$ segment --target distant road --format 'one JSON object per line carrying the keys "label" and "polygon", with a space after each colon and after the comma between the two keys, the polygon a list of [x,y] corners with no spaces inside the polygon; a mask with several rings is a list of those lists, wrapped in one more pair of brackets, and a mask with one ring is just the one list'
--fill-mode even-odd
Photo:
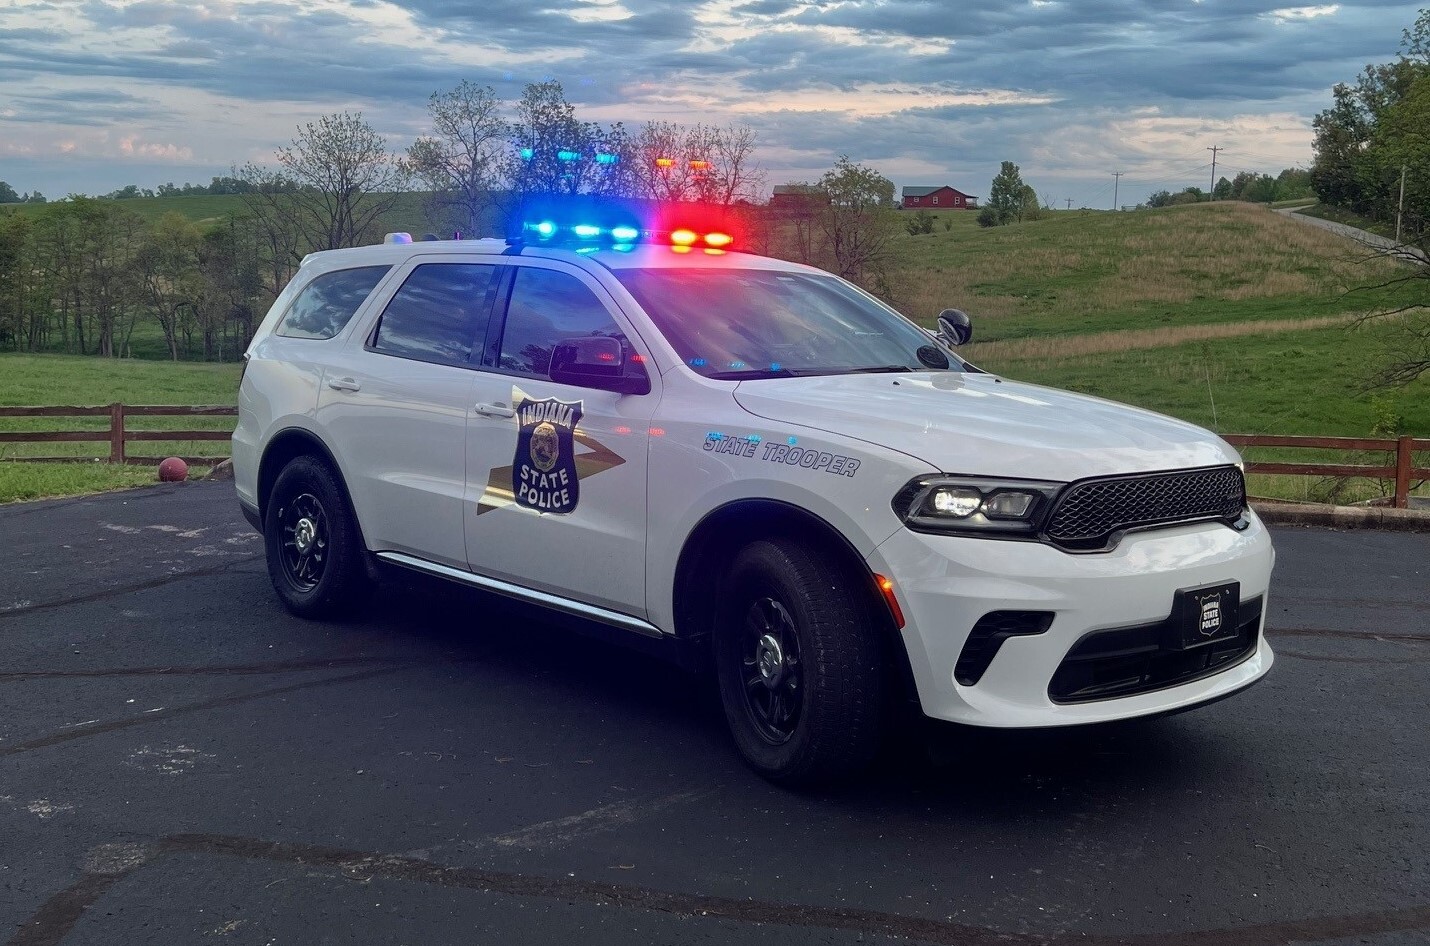
{"label": "distant road", "polygon": [[1414,247],[1398,244],[1392,239],[1344,224],[1299,213],[1303,208],[1282,208],[1274,210],[1279,214],[1322,228],[1354,241],[1370,249],[1379,250],[1396,250],[1413,255],[1425,261],[1425,254]]}

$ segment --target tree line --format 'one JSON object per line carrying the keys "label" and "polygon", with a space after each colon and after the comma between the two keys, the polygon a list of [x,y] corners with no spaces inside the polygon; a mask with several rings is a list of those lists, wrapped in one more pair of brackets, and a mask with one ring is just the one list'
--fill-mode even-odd
{"label": "tree line", "polygon": [[[443,235],[500,235],[519,214],[523,203],[539,195],[584,194],[703,201],[728,207],[753,201],[762,187],[753,131],[745,127],[649,123],[638,129],[581,121],[557,81],[528,85],[508,121],[493,90],[465,82],[429,101],[430,132],[399,153],[359,113],[341,112],[301,125],[290,145],[277,149],[273,165],[246,164],[206,185],[161,185],[156,192],[130,185],[100,199],[76,195],[53,202],[0,185],[0,202],[46,204],[39,211],[0,211],[0,350],[51,351],[121,357],[152,349],[156,334],[170,358],[237,359],[262,316],[307,253],[377,242],[408,193],[425,194],[426,223]],[[242,208],[205,229],[174,212],[151,222],[124,206],[129,197],[234,194]]]}
{"label": "tree line", "polygon": [[1311,172],[1312,183],[1322,202],[1380,221],[1393,224],[1403,205],[1403,230],[1411,238],[1425,238],[1430,220],[1430,151],[1425,132],[1430,126],[1430,9],[1422,9],[1413,26],[1402,31],[1401,51],[1393,62],[1367,66],[1353,83],[1338,83],[1332,90],[1332,105],[1317,115],[1313,123],[1315,156]]}
{"label": "tree line", "polygon": [[175,212],[151,222],[113,201],[78,196],[48,204],[41,213],[0,215],[0,350],[51,351],[119,357],[132,354],[136,328],[157,326],[168,356],[230,361],[240,355],[274,291],[259,276],[260,251],[251,228],[235,216],[206,231]]}
{"label": "tree line", "polygon": [[467,82],[433,95],[428,105],[430,131],[399,152],[357,112],[336,112],[300,126],[290,144],[277,149],[272,164],[247,163],[204,187],[163,185],[155,195],[236,194],[241,208],[206,229],[173,212],[151,223],[127,207],[124,200],[148,193],[132,185],[101,199],[75,195],[26,213],[0,211],[0,350],[55,351],[116,357],[155,353],[158,337],[167,357],[230,360],[240,356],[261,317],[308,253],[376,242],[386,229],[408,229],[414,221],[394,219],[420,199],[431,235],[500,235],[513,230],[527,204],[569,194],[698,203],[723,208],[750,250],[828,269],[888,297],[892,239],[900,226],[892,182],[877,171],[843,157],[817,181],[799,185],[808,199],[778,208],[757,204],[764,187],[749,127],[651,122],[636,128],[582,120],[557,81],[529,84],[507,118],[493,90]]}
{"label": "tree line", "polygon": [[1311,172],[1302,168],[1284,168],[1277,176],[1249,171],[1241,171],[1231,179],[1221,176],[1210,193],[1192,185],[1174,193],[1164,189],[1152,193],[1145,205],[1154,208],[1216,200],[1232,200],[1256,203],[1269,203],[1314,197]]}

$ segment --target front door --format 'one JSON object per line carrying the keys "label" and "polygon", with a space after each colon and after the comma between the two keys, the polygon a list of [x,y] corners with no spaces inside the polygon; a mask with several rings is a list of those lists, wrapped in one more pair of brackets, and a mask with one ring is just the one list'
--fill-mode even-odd
{"label": "front door", "polygon": [[566,338],[603,335],[620,339],[631,370],[645,370],[611,299],[597,282],[575,268],[542,261],[524,261],[513,268],[504,308],[498,302],[485,367],[479,372],[474,413],[468,436],[468,488],[465,512],[468,562],[474,572],[639,617],[645,615],[646,487],[649,425],[659,394],[628,395],[555,383],[547,375],[553,347]]}

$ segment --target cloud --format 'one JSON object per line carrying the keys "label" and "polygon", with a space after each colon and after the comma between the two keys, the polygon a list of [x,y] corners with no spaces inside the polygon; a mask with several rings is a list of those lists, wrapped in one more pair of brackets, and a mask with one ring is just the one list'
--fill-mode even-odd
{"label": "cloud", "polygon": [[190,147],[167,143],[144,142],[136,135],[128,135],[119,140],[119,150],[122,155],[170,161],[187,161],[193,157],[193,152]]}
{"label": "cloud", "polygon": [[840,153],[875,164],[899,183],[928,183],[957,175],[959,188],[981,194],[1001,159],[1018,160],[1031,181],[1041,175],[1096,196],[1115,169],[1148,183],[1200,168],[1211,144],[1227,147],[1226,158],[1270,170],[1309,159],[1309,120],[1329,103],[1329,86],[1352,78],[1365,63],[1391,60],[1419,4],[1381,0],[1287,7],[1282,0],[1030,0],[956,5],[943,0],[348,0],[15,0],[0,8],[0,82],[7,88],[0,127],[5,154],[36,154],[35,164],[6,164],[18,189],[105,191],[133,182],[149,185],[190,167],[200,180],[249,159],[266,161],[303,121],[340,109],[359,109],[399,147],[425,130],[427,97],[466,78],[513,101],[527,82],[558,78],[584,118],[637,125],[646,120],[745,122],[756,128],[771,181],[816,176]]}

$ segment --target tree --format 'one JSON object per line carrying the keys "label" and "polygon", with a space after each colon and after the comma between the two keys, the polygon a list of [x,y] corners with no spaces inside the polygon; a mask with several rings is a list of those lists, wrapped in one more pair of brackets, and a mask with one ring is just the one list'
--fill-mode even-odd
{"label": "tree", "polygon": [[500,178],[502,159],[510,145],[508,125],[501,116],[500,105],[493,90],[465,80],[449,92],[433,94],[428,106],[434,134],[419,138],[408,148],[408,159],[415,173],[432,193],[428,201],[428,214],[463,232],[472,235],[482,232],[486,212],[493,205]]}
{"label": "tree", "polygon": [[179,360],[179,336],[184,333],[185,323],[194,321],[196,301],[202,290],[198,266],[199,230],[190,220],[175,212],[168,212],[156,221],[136,257],[136,265],[145,298],[161,328],[172,360]]}
{"label": "tree", "polygon": [[909,235],[914,236],[933,233],[935,220],[934,215],[926,209],[921,209],[905,221],[905,228]]}
{"label": "tree", "polygon": [[1391,219],[1398,203],[1399,168],[1387,155],[1387,148],[1406,128],[1399,122],[1382,130],[1381,125],[1398,107],[1425,76],[1430,75],[1430,9],[1424,9],[1412,27],[1402,32],[1401,55],[1392,63],[1367,66],[1353,86],[1341,83],[1333,87],[1331,107],[1317,115],[1313,122],[1315,158],[1311,172],[1312,185],[1323,202],[1382,219]]}
{"label": "tree", "polygon": [[887,268],[891,258],[890,245],[899,223],[893,206],[894,184],[876,170],[853,162],[846,156],[841,156],[834,167],[821,177],[818,187],[829,203],[820,219],[834,270],[841,276],[877,291],[888,292]]}
{"label": "tree", "polygon": [[372,240],[378,221],[394,207],[410,183],[410,170],[406,161],[388,150],[386,141],[357,111],[329,114],[300,127],[290,146],[275,150],[278,169],[266,169],[250,163],[234,173],[251,187],[242,197],[253,216],[282,218],[302,237],[302,250],[315,251],[354,246]]}
{"label": "tree", "polygon": [[0,203],[15,203],[20,202],[21,198],[19,194],[6,182],[0,180]]}
{"label": "tree", "polygon": [[[1002,161],[999,174],[992,181],[990,188],[990,196],[984,208],[991,211],[987,216],[992,225],[1005,225],[1021,218],[1026,198],[1024,188],[1028,186],[1023,182],[1018,165],[1008,161]],[[980,213],[980,224],[984,217]]]}
{"label": "tree", "polygon": [[1024,184],[1019,191],[1016,215],[1018,221],[1042,219],[1043,214],[1043,208],[1037,193],[1031,185]]}
{"label": "tree", "polygon": [[1386,200],[1385,214],[1388,218],[1400,208],[1399,181],[1403,170],[1405,180],[1404,213],[1402,232],[1419,233],[1430,220],[1430,72],[1415,81],[1400,99],[1383,112],[1371,139],[1367,163],[1372,177],[1392,185]]}
{"label": "tree", "polygon": [[504,161],[504,175],[515,198],[521,201],[534,196],[568,195],[589,192],[589,182],[598,173],[597,148],[601,138],[600,127],[576,119],[574,106],[567,101],[560,81],[527,84],[515,108],[516,120],[508,127],[512,146]]}
{"label": "tree", "polygon": [[261,263],[257,234],[243,219],[230,215],[219,225],[203,234],[198,249],[200,289],[195,308],[197,319],[203,335],[203,355],[205,359],[220,359],[243,351],[251,338],[259,316],[271,303],[274,295],[265,289],[261,275]]}

